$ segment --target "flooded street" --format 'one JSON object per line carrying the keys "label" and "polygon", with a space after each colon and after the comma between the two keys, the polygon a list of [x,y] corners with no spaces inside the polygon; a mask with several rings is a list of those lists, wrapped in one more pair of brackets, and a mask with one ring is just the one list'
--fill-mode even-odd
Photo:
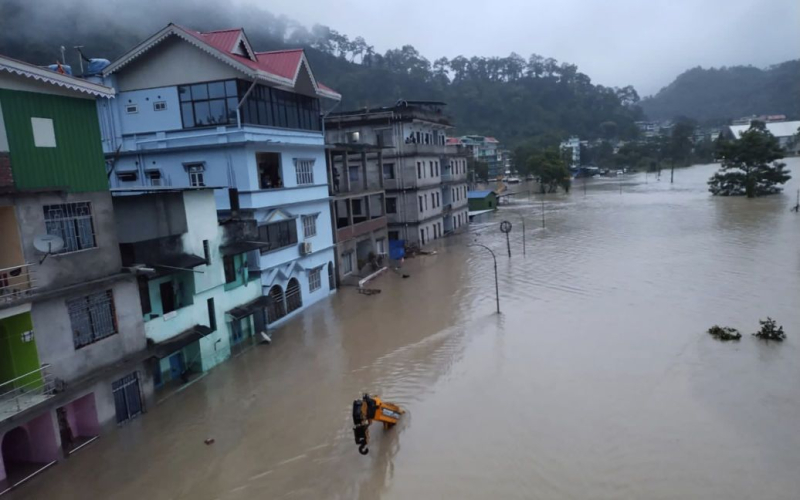
{"label": "flooded street", "polygon": [[[469,233],[441,241],[436,254],[406,261],[407,280],[389,272],[370,285],[383,291],[368,297],[346,287],[275,332],[271,346],[256,346],[151,409],[145,416],[114,432],[12,493],[8,498],[113,499],[375,498],[664,499],[683,498],[796,499],[800,490],[800,435],[796,430],[800,406],[800,216],[790,212],[800,180],[800,160],[788,160],[793,176],[783,195],[753,200],[711,197],[704,184],[716,167],[700,166],[676,171],[674,185],[664,170],[661,181],[638,174],[615,179],[575,182],[570,195],[547,195],[546,229],[542,229],[539,197],[519,196],[489,219],[472,225]],[[366,390],[409,410],[399,426],[388,432],[373,424],[370,455],[360,456],[352,438],[351,402]],[[784,326],[789,339],[782,344],[763,344],[749,335],[768,314]],[[716,323],[739,328],[746,336],[738,343],[719,343],[704,332]],[[496,316],[492,260],[486,249],[465,246],[476,239],[497,252],[502,315]],[[498,222],[510,220],[513,258],[509,260]],[[526,219],[527,257],[522,256],[520,216]]]}

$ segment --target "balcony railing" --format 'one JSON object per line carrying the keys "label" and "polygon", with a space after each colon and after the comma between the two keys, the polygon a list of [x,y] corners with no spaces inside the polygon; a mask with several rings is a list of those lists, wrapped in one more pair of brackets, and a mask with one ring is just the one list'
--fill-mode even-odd
{"label": "balcony railing", "polygon": [[0,305],[16,301],[33,293],[36,288],[35,270],[32,264],[24,264],[24,265],[0,269]]}
{"label": "balcony railing", "polygon": [[55,379],[48,371],[50,364],[45,364],[40,368],[5,382],[0,383],[0,420],[2,420],[36,405],[51,397],[54,393],[56,384]]}

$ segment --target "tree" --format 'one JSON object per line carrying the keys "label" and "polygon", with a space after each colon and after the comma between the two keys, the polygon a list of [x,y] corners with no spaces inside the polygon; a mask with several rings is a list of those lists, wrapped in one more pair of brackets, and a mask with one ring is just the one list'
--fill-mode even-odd
{"label": "tree", "polygon": [[782,192],[781,186],[791,178],[783,163],[777,161],[784,157],[778,141],[766,128],[762,122],[754,121],[749,129],[743,133],[739,139],[720,142],[716,157],[723,162],[720,169],[708,182],[710,192],[714,195],[730,196],[735,195],[745,195],[749,198]]}
{"label": "tree", "polygon": [[467,161],[468,169],[468,178],[489,181],[488,177],[489,173],[488,163],[476,159],[470,156]]}
{"label": "tree", "polygon": [[682,120],[675,124],[672,130],[669,141],[666,145],[667,148],[666,157],[670,158],[671,164],[671,173],[670,182],[674,183],[674,170],[676,161],[685,164],[692,153],[692,138],[695,127],[693,123],[687,120]]}
{"label": "tree", "polygon": [[528,170],[539,178],[541,193],[553,193],[557,191],[558,187],[562,187],[568,193],[571,185],[571,176],[566,163],[562,157],[561,151],[556,147],[551,147],[538,152],[529,157],[528,162]]}

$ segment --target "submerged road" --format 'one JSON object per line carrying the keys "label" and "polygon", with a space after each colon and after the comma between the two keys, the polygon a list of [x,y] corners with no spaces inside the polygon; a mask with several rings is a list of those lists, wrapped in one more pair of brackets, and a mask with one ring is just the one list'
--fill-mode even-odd
{"label": "submerged road", "polygon": [[[789,212],[800,180],[800,161],[789,160],[794,177],[783,195],[754,200],[710,197],[704,184],[715,168],[701,165],[677,171],[675,184],[638,174],[618,179],[589,180],[585,194],[580,180],[569,195],[547,195],[547,229],[541,229],[538,197],[519,196],[485,222],[472,225],[469,233],[441,241],[437,254],[406,261],[407,280],[388,272],[372,284],[383,293],[365,297],[346,287],[274,333],[272,346],[257,346],[221,366],[128,425],[106,436],[8,496],[14,499],[188,499],[303,498],[326,499],[491,498],[592,499],[759,498],[796,500],[800,488],[800,435],[796,431],[800,405],[800,216]],[[359,456],[351,432],[350,405],[364,390],[375,393],[409,410],[400,425],[388,433],[374,424],[369,456]],[[767,345],[748,336],[768,314],[786,327],[788,341]],[[748,334],[738,343],[718,343],[704,332],[715,323],[737,327]],[[502,314],[496,316],[491,258],[484,249],[465,247],[476,240],[497,252]],[[510,220],[513,258],[508,260],[498,222]],[[518,213],[527,219],[527,257],[523,259]]]}

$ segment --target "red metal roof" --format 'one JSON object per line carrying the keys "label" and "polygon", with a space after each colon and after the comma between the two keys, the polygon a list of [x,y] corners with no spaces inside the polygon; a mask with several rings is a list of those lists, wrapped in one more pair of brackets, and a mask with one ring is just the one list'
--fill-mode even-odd
{"label": "red metal roof", "polygon": [[[181,27],[179,28],[202,41],[208,45],[222,52],[232,59],[253,69],[262,71],[289,80],[293,82],[303,58],[303,49],[295,49],[254,53],[256,61],[244,56],[232,52],[236,49],[237,41],[241,39],[246,41],[242,28],[215,31],[203,33]],[[334,90],[317,81],[317,88],[329,93],[339,94]]]}
{"label": "red metal roof", "polygon": [[303,55],[303,49],[294,49],[279,51],[263,52],[255,53],[259,63],[264,70],[276,75],[289,79],[294,79]]}
{"label": "red metal roof", "polygon": [[462,142],[460,139],[452,137],[448,137],[446,143],[449,144],[461,144]]}

